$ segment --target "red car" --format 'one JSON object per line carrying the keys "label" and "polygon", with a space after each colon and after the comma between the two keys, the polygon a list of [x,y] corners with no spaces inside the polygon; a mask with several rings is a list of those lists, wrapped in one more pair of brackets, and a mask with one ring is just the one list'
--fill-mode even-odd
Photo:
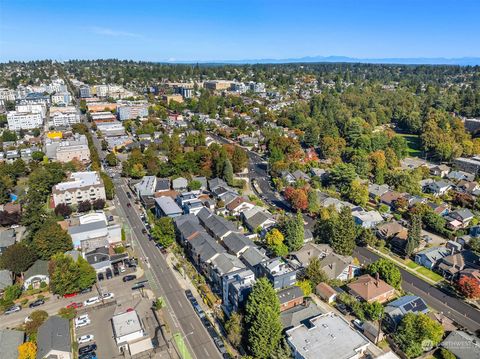
{"label": "red car", "polygon": [[62,296],[65,298],[69,298],[77,296],[78,293],[69,293],[71,294],[66,294]]}
{"label": "red car", "polygon": [[72,303],[66,306],[67,309],[73,308],[76,309],[83,307],[83,303]]}

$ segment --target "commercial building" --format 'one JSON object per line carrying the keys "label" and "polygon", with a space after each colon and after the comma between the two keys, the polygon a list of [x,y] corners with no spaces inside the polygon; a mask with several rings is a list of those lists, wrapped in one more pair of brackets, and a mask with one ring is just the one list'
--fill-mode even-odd
{"label": "commercial building", "polygon": [[231,87],[232,81],[218,80],[214,80],[212,81],[205,81],[203,85],[204,87],[205,88],[210,90],[217,91],[227,90]]}
{"label": "commercial building", "polygon": [[116,122],[117,120],[116,116],[109,111],[103,111],[99,112],[95,112],[90,114],[90,116],[93,122],[97,123],[96,124],[104,122]]}
{"label": "commercial building", "polygon": [[58,92],[53,95],[52,96],[52,104],[59,105],[68,105],[71,103],[72,99],[72,98],[69,92]]}
{"label": "commercial building", "polygon": [[7,114],[8,129],[12,131],[27,130],[38,128],[43,125],[43,119],[41,113],[24,112],[10,111]]}
{"label": "commercial building", "polygon": [[125,135],[125,129],[122,124],[123,123],[115,122],[100,122],[102,123],[97,123],[97,128],[104,136],[108,137],[117,136],[121,136]]}
{"label": "commercial building", "polygon": [[15,109],[18,113],[40,113],[43,119],[46,115],[47,108],[45,104],[41,104],[29,103],[24,101],[20,101],[20,102],[16,104]]}
{"label": "commercial building", "polygon": [[53,139],[48,138],[45,142],[45,147],[44,147],[46,156],[50,159],[65,163],[70,161],[74,159],[84,162],[90,162],[90,151],[88,145],[87,139],[85,135],[76,134],[73,138],[63,140]]}
{"label": "commercial building", "polygon": [[117,109],[118,119],[121,121],[146,117],[148,116],[148,105],[146,104],[133,104],[131,105],[119,105]]}
{"label": "commercial building", "polygon": [[167,103],[167,105],[170,104],[171,101],[174,101],[179,103],[183,103],[184,101],[182,95],[178,94],[173,94],[169,95],[164,95],[162,98],[163,101]]}
{"label": "commercial building", "polygon": [[117,104],[113,103],[105,102],[94,102],[92,103],[88,103],[87,106],[87,110],[90,112],[99,112],[116,110],[117,108]]}
{"label": "commercial building", "polygon": [[155,208],[156,216],[159,217],[171,217],[173,218],[182,215],[183,213],[182,209],[179,207],[171,197],[163,196],[165,197],[159,197],[155,199]]}
{"label": "commercial building", "polygon": [[114,333],[114,338],[120,352],[125,352],[133,356],[139,353],[152,349],[153,347],[151,340],[146,334],[141,321],[136,311],[134,310],[114,315],[111,319]]}
{"label": "commercial building", "polygon": [[303,323],[293,328],[286,331],[287,341],[291,347],[295,359],[328,359],[332,358],[339,359],[354,359],[361,358],[365,352],[370,342],[362,335],[351,327],[347,321],[333,313],[326,313],[309,320],[309,326]]}
{"label": "commercial building", "polygon": [[180,87],[178,91],[179,91],[179,93],[184,99],[188,99],[192,97],[193,95],[193,90],[192,88]]}
{"label": "commercial building", "polygon": [[91,94],[90,87],[86,85],[81,85],[79,89],[79,94],[81,98],[87,98],[91,97]]}
{"label": "commercial building", "polygon": [[46,106],[50,105],[50,96],[48,95],[44,95],[43,93],[33,92],[32,92],[27,94],[23,100],[24,101],[28,103],[35,104],[43,104]]}
{"label": "commercial building", "polygon": [[106,200],[105,188],[103,182],[100,177],[99,173],[93,171],[89,172],[75,172],[70,175],[69,181],[60,183],[54,186],[52,191],[54,204],[56,206],[61,203],[69,205],[76,205],[83,201],[93,201],[99,199]]}

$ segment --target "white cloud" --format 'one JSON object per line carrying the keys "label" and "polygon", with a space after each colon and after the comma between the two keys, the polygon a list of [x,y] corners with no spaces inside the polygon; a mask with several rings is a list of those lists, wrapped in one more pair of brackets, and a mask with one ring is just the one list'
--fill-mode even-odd
{"label": "white cloud", "polygon": [[95,34],[108,36],[115,37],[130,37],[139,38],[143,36],[140,34],[117,30],[101,27],[93,26],[89,28],[91,32],[95,33]]}

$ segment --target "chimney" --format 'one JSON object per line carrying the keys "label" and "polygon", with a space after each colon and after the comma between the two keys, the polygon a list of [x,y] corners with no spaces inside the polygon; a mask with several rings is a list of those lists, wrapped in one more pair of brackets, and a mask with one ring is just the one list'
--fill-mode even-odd
{"label": "chimney", "polygon": [[379,284],[379,273],[377,272],[375,276],[375,284],[378,288]]}

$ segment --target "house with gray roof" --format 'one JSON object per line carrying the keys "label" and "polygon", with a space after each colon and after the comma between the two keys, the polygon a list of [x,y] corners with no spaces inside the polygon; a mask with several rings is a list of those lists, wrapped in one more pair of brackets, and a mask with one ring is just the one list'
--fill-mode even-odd
{"label": "house with gray roof", "polygon": [[300,170],[297,170],[292,173],[292,174],[296,181],[301,180],[308,181],[306,182],[310,181],[310,177],[307,174]]}
{"label": "house with gray roof", "polygon": [[142,180],[134,185],[134,186],[138,199],[141,199],[143,196],[148,197],[152,197],[156,190],[157,183],[157,179],[156,176],[145,176],[141,179]]}
{"label": "house with gray roof", "polygon": [[440,345],[442,347],[448,350],[455,355],[456,358],[461,359],[476,359],[480,358],[480,342],[477,337],[462,331],[456,330],[450,333]]}
{"label": "house with gray roof", "polygon": [[281,257],[280,257],[270,259],[259,264],[258,270],[259,276],[264,276],[272,283],[273,287],[277,290],[283,288],[290,287],[294,285],[296,281],[297,270],[293,267]]}
{"label": "house with gray roof", "polygon": [[188,181],[186,178],[180,177],[173,180],[172,181],[172,186],[173,190],[181,192],[181,191],[185,191],[188,190]]}
{"label": "house with gray roof", "polygon": [[8,229],[0,231],[0,254],[6,249],[12,245],[15,244],[16,240],[16,234],[15,229]]}
{"label": "house with gray roof", "polygon": [[37,260],[24,274],[24,281],[23,285],[24,289],[28,289],[31,285],[34,288],[39,288],[42,282],[49,283],[48,261],[42,260]]}
{"label": "house with gray roof", "polygon": [[321,260],[333,252],[332,248],[327,244],[309,242],[305,244],[302,248],[297,251],[290,253],[287,258],[295,267],[300,268],[304,268],[308,266],[311,260],[315,258]]}
{"label": "house with gray roof", "polygon": [[182,210],[172,198],[167,196],[155,198],[155,212],[157,217],[169,217],[173,218],[179,216],[183,214]]}
{"label": "house with gray roof", "polygon": [[320,261],[321,267],[327,276],[331,280],[335,280],[335,279],[344,281],[349,280],[353,278],[359,273],[360,269],[358,265],[354,264],[354,259],[350,256],[343,256],[336,253],[331,253]]}
{"label": "house with gray roof", "polygon": [[368,189],[368,193],[370,198],[374,199],[379,198],[384,194],[389,191],[390,187],[386,184],[381,185],[375,184],[369,184]]}
{"label": "house with gray roof", "polygon": [[431,269],[443,258],[449,255],[451,251],[445,247],[433,247],[425,249],[419,252],[415,255],[415,262],[429,269]]}
{"label": "house with gray roof", "polygon": [[6,287],[7,287],[13,284],[13,276],[11,271],[7,270],[0,270],[0,296],[2,295]]}
{"label": "house with gray roof", "polygon": [[240,270],[229,273],[222,277],[222,305],[227,313],[238,312],[245,303],[251,291],[256,279],[255,275],[250,269],[240,269]]}
{"label": "house with gray roof", "polygon": [[196,181],[200,183],[201,184],[200,191],[206,191],[208,186],[207,180],[206,177],[201,176],[197,176],[192,178],[192,181]]}
{"label": "house with gray roof", "polygon": [[394,331],[404,316],[408,313],[421,313],[425,314],[429,311],[428,307],[423,299],[417,296],[411,295],[407,295],[387,304],[384,311],[385,313],[385,325],[392,331]]}
{"label": "house with gray roof", "polygon": [[18,354],[18,347],[24,343],[25,335],[23,331],[8,329],[0,329],[0,351],[2,359],[17,359],[19,355]]}
{"label": "house with gray roof", "polygon": [[232,232],[223,238],[223,243],[229,252],[237,257],[241,256],[247,249],[255,244],[244,235],[236,232]]}
{"label": "house with gray roof", "polygon": [[72,359],[72,345],[69,320],[56,316],[51,316],[38,328],[37,341],[37,359],[52,358]]}
{"label": "house with gray roof", "polygon": [[276,222],[271,214],[262,208],[257,206],[253,208],[242,213],[241,216],[243,222],[250,232],[255,232],[259,228],[266,230],[272,226],[276,224]]}
{"label": "house with gray roof", "polygon": [[379,212],[374,210],[368,211],[360,210],[362,211],[358,211],[352,212],[352,215],[356,224],[361,226],[364,228],[368,228],[370,229],[375,227],[379,224],[384,221],[384,220],[380,213]]}
{"label": "house with gray roof", "polygon": [[305,303],[286,310],[282,312],[280,318],[282,322],[283,329],[286,330],[300,325],[303,323],[307,323],[309,320],[322,314],[325,314],[320,309],[314,302],[310,301],[306,301]]}
{"label": "house with gray roof", "polygon": [[224,188],[228,187],[227,183],[222,179],[217,177],[209,180],[208,181],[208,187],[211,192],[213,192],[216,188],[220,187],[224,187]]}
{"label": "house with gray roof", "polygon": [[222,284],[222,278],[230,273],[235,272],[239,270],[243,270],[247,267],[236,257],[228,253],[221,253],[211,261],[209,274],[208,276],[212,283],[212,287],[215,289],[221,290]]}
{"label": "house with gray roof", "polygon": [[249,269],[253,271],[257,276],[258,274],[258,268],[259,264],[267,260],[269,258],[266,254],[265,250],[257,247],[251,246],[245,252],[244,251],[240,257],[240,258],[246,265]]}
{"label": "house with gray roof", "polygon": [[238,230],[235,226],[234,223],[229,221],[224,218],[219,216],[212,213],[206,208],[202,208],[197,215],[201,224],[202,224],[209,234],[213,236],[217,240],[222,240],[228,235],[233,232],[238,232]]}
{"label": "house with gray roof", "polygon": [[208,265],[212,260],[220,254],[226,252],[224,248],[213,239],[208,233],[204,232],[200,232],[186,243],[187,250],[196,265],[200,267],[206,274]]}

